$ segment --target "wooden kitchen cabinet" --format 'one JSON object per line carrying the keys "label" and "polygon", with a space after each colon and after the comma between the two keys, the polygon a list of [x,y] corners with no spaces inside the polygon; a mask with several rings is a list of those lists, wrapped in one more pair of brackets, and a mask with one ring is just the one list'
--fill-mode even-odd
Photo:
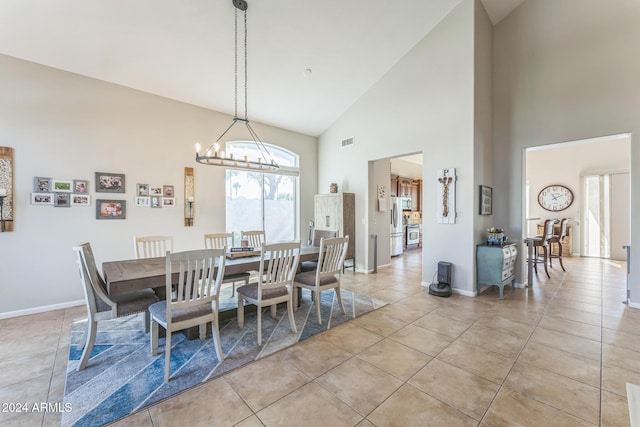
{"label": "wooden kitchen cabinet", "polygon": [[355,229],[355,193],[332,193],[330,194],[315,195],[314,200],[314,218],[316,230],[337,230],[339,237],[349,236],[349,245],[345,259],[353,262],[349,267],[353,266],[355,272],[355,244],[356,240]]}

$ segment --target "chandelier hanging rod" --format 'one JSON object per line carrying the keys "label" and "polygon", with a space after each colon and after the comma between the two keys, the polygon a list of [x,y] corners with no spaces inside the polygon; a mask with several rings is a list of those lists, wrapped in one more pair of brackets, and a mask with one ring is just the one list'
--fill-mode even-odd
{"label": "chandelier hanging rod", "polygon": [[[247,42],[247,13],[248,3],[244,0],[232,0],[235,9],[235,35],[234,39],[235,57],[235,71],[234,75],[235,79],[235,107],[233,121],[209,148],[202,155],[200,144],[196,144],[196,161],[203,164],[235,169],[266,170],[278,170],[279,166],[273,158],[264,144],[249,123],[247,111],[248,99]],[[246,128],[260,154],[257,161],[249,160],[247,155],[242,158],[234,158],[233,154],[225,155],[224,151],[219,151],[220,146],[219,142],[236,123],[243,124]],[[245,106],[244,117],[238,117],[238,10],[244,11],[244,102]]]}

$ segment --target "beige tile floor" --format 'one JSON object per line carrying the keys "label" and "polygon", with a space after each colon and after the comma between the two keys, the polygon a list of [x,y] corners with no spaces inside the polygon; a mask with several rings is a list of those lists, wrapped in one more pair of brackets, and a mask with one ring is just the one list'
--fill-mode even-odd
{"label": "beige tile floor", "polygon": [[[455,295],[449,298],[432,297],[421,285],[421,253],[412,251],[392,260],[392,267],[382,268],[374,275],[346,272],[343,287],[390,300],[392,304],[120,420],[116,426],[312,426],[597,426],[629,426],[625,382],[640,384],[640,311],[625,307],[626,265],[600,259],[566,258],[567,274],[554,267],[551,280],[540,274],[531,289],[505,289],[505,299],[500,301],[495,286],[475,298]],[[83,307],[71,309],[0,321],[0,403],[62,403],[71,319],[85,316]],[[59,426],[61,415],[55,411],[35,412],[29,407],[26,413],[0,412],[1,426]]]}

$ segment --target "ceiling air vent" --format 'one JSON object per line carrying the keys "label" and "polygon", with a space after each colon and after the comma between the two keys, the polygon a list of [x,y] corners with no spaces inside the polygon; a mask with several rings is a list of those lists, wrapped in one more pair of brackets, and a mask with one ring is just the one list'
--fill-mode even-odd
{"label": "ceiling air vent", "polygon": [[341,142],[341,146],[344,147],[350,146],[354,144],[354,139],[353,137],[349,137],[351,138],[343,139]]}

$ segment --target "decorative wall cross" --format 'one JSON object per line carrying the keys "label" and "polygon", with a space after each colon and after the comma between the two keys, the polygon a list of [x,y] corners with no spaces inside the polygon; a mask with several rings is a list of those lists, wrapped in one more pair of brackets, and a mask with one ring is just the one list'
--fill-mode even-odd
{"label": "decorative wall cross", "polygon": [[452,179],[451,177],[442,177],[444,178],[439,178],[438,181],[443,185],[442,206],[443,204],[442,216],[444,217],[448,217],[449,210],[448,203],[448,192],[449,184],[451,183]]}
{"label": "decorative wall cross", "polygon": [[438,197],[437,209],[438,223],[449,224],[455,224],[457,215],[455,206],[456,172],[455,168],[451,168],[449,169],[443,169],[438,171],[438,183],[439,183],[437,191]]}

